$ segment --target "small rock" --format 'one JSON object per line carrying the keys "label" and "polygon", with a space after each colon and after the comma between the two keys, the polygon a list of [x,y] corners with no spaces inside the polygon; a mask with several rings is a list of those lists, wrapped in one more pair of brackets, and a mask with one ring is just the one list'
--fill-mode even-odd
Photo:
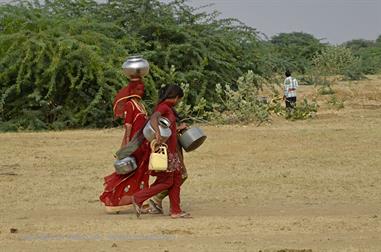
{"label": "small rock", "polygon": [[10,233],[17,233],[18,231],[18,229],[16,228],[10,228]]}
{"label": "small rock", "polygon": [[378,216],[377,215],[373,215],[372,218],[378,218]]}
{"label": "small rock", "polygon": [[113,242],[112,247],[117,247],[117,245],[118,244],[114,243]]}

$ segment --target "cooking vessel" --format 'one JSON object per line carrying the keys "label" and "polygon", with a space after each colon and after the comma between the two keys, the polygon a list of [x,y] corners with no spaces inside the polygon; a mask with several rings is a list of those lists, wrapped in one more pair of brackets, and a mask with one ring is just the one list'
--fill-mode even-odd
{"label": "cooking vessel", "polygon": [[114,163],[114,167],[117,174],[121,174],[123,175],[128,174],[135,170],[136,170],[137,166],[135,158],[131,156],[129,156],[120,160],[116,160]]}
{"label": "cooking vessel", "polygon": [[123,63],[122,68],[125,74],[131,78],[136,77],[143,77],[148,74],[149,70],[149,63],[144,59],[140,56],[131,56]]}
{"label": "cooking vessel", "polygon": [[200,128],[194,127],[193,128],[189,128],[184,131],[181,132],[179,138],[180,143],[183,148],[186,152],[189,152],[194,150],[201,146],[204,141],[205,141],[207,137]]}
{"label": "cooking vessel", "polygon": [[[167,118],[163,117],[159,117],[158,121],[161,138],[161,141],[164,142],[170,137],[172,132],[171,131],[170,126],[170,122]],[[155,139],[155,131],[152,126],[151,124],[151,120],[149,120],[146,124],[143,130],[143,134],[146,139],[150,142]]]}

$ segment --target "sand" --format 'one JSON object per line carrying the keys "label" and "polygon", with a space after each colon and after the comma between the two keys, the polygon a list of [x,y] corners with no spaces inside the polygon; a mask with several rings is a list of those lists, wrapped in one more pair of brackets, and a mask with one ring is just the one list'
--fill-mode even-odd
{"label": "sand", "polygon": [[[98,199],[103,189],[103,177],[113,172],[113,154],[121,142],[122,128],[99,130],[71,130],[55,132],[0,133],[0,190],[2,194],[0,208],[0,251],[260,251],[264,252],[339,251],[381,251],[381,80],[378,76],[359,83],[341,83],[334,87],[339,98],[345,99],[345,108],[340,110],[328,107],[325,97],[319,97],[321,107],[315,119],[294,122],[275,117],[270,124],[217,126],[201,125],[208,137],[204,145],[194,152],[186,153],[185,157],[189,178],[182,187],[182,207],[193,215],[193,219],[181,219],[173,220],[168,217],[168,200],[164,201],[165,215],[145,215],[137,219],[132,210],[119,214],[106,214]],[[299,95],[310,97],[317,93],[314,87],[301,86]]]}

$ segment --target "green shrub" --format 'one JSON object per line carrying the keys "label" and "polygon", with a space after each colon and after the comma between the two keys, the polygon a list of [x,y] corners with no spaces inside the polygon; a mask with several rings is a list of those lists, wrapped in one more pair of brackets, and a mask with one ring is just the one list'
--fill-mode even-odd
{"label": "green shrub", "polygon": [[288,110],[286,110],[285,117],[290,120],[297,120],[310,118],[314,117],[319,107],[315,99],[313,101],[309,103],[307,99],[305,97],[302,102],[297,103],[294,109]]}
{"label": "green shrub", "polygon": [[223,123],[247,123],[257,121],[260,123],[268,120],[269,115],[268,108],[268,104],[264,102],[262,98],[258,96],[259,91],[263,86],[268,84],[267,80],[249,70],[246,74],[239,78],[236,84],[236,88],[231,85],[217,85],[216,92],[219,102],[213,104],[214,112],[209,114],[211,120]]}
{"label": "green shrub", "polygon": [[[256,30],[246,26],[234,19],[218,19],[214,13],[197,12],[183,1],[175,1],[167,4],[157,0],[111,0],[104,4],[89,0],[53,0],[49,1],[18,1],[11,5],[0,5],[0,123],[14,124],[15,128],[55,129],[85,127],[107,127],[115,125],[112,116],[112,103],[115,93],[129,81],[122,73],[121,66],[126,57],[133,54],[142,54],[150,63],[150,74],[145,78],[146,92],[144,99],[149,108],[153,107],[157,98],[157,90],[161,85],[173,83],[187,83],[187,96],[180,110],[192,118],[197,118],[206,110],[211,111],[216,98],[214,91],[217,83],[230,84],[249,69],[257,69],[259,60],[257,54],[259,43]],[[171,72],[173,65],[178,69]],[[28,119],[26,115],[33,117]]]}

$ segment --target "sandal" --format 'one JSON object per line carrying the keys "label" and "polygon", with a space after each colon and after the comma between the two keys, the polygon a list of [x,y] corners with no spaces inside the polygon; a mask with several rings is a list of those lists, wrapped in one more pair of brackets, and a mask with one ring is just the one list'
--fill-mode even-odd
{"label": "sandal", "polygon": [[149,214],[150,212],[150,206],[147,204],[145,204],[140,207],[141,214]]}
{"label": "sandal", "polygon": [[171,214],[171,218],[173,219],[184,218],[191,218],[193,217],[189,214],[191,213],[184,212],[180,212],[182,213],[175,214]]}
{"label": "sandal", "polygon": [[156,203],[156,202],[151,199],[150,198],[149,203],[150,208],[148,212],[151,214],[163,214],[163,209],[161,205]]}
{"label": "sandal", "polygon": [[140,218],[141,212],[141,208],[135,201],[133,196],[132,198],[132,203],[134,207],[136,214],[137,218]]}

